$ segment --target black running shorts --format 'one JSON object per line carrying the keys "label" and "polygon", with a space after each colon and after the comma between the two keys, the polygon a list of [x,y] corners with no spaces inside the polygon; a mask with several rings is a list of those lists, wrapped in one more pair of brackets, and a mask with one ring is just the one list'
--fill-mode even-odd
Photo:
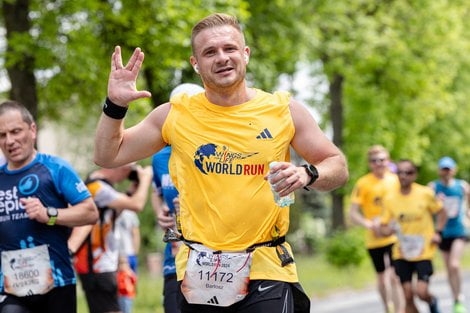
{"label": "black running shorts", "polygon": [[385,271],[386,265],[384,260],[388,258],[389,266],[393,266],[392,254],[392,250],[393,244],[391,244],[386,246],[377,248],[368,249],[368,252],[370,256],[373,263],[375,269],[377,273],[381,273]]}
{"label": "black running shorts", "polygon": [[62,313],[66,312],[69,313],[77,313],[76,292],[76,285],[68,285],[63,287],[57,287],[43,295],[38,295],[23,297],[18,297],[10,295],[7,295],[4,301],[0,303],[0,313]]}
{"label": "black running shorts", "polygon": [[85,294],[90,313],[99,313],[120,311],[118,300],[117,277],[115,272],[107,272],[105,273],[79,274],[80,280]]}
{"label": "black running shorts", "polygon": [[401,283],[410,282],[412,281],[412,277],[413,273],[417,273],[417,277],[419,281],[429,282],[430,278],[433,273],[433,266],[431,260],[413,261],[409,261],[400,259],[394,261],[395,270],[397,275],[400,279]]}
{"label": "black running shorts", "polygon": [[178,297],[182,313],[253,313],[265,312],[274,313],[310,313],[310,300],[305,294],[301,286],[297,283],[290,283],[278,281],[266,280],[252,280],[249,284],[249,293],[244,299],[228,307],[221,307],[209,305],[201,305],[189,304],[185,299],[179,288]]}

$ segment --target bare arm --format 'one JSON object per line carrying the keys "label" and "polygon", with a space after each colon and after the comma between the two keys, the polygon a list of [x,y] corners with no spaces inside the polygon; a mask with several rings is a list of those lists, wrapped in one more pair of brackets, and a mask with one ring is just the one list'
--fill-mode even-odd
{"label": "bare arm", "polygon": [[152,171],[151,167],[147,167],[143,169],[138,166],[139,183],[135,192],[130,196],[120,192],[120,196],[109,203],[108,207],[112,208],[120,212],[125,209],[139,212],[143,210],[145,206],[152,177]]}
{"label": "bare arm", "polygon": [[[58,208],[58,215],[55,224],[71,227],[97,223],[95,222],[99,219],[98,211],[94,202],[91,197],[66,208]],[[50,220],[47,214],[47,210],[38,198],[21,198],[20,200],[26,211],[30,219],[35,220],[41,223],[46,223]]]}
{"label": "bare arm", "polygon": [[[291,98],[290,109],[295,128],[295,134],[291,142],[292,147],[296,150],[297,153],[309,163],[314,165],[318,169],[319,178],[310,186],[321,191],[329,191],[345,184],[349,176],[345,158],[341,151],[325,136],[314,119],[305,107]],[[296,166],[287,162],[280,162],[271,169],[270,173],[278,172],[271,182],[276,185],[275,189],[281,196],[285,196],[298,189],[305,187],[310,180],[310,176],[306,172],[305,168]]]}
{"label": "bare arm", "polygon": [[441,209],[440,211],[436,213],[436,231],[442,231],[444,228],[447,222],[448,218],[445,209]]}
{"label": "bare arm", "polygon": [[[170,107],[169,102],[154,110],[142,121],[136,125],[128,129],[124,129],[124,120],[114,119],[108,116],[103,113],[99,120],[95,136],[95,149],[94,160],[96,164],[105,167],[116,167],[134,161],[146,158],[162,148],[164,144],[161,134],[161,128],[166,118]],[[116,47],[111,59],[111,70],[108,83],[108,98],[117,105],[124,107],[128,107],[129,103],[134,100],[150,96],[149,91],[136,91],[136,82],[142,63],[144,59],[144,55],[140,48],[136,48],[127,65],[123,67],[120,47]]]}
{"label": "bare arm", "polygon": [[74,227],[70,237],[69,236],[68,243],[68,247],[70,251],[74,254],[76,253],[82,244],[86,239],[88,235],[91,231],[93,227],[93,225],[87,225],[83,226],[80,226]]}
{"label": "bare arm", "polygon": [[467,201],[466,204],[466,215],[469,220],[470,218],[470,187],[468,183],[469,182],[463,181],[463,185],[465,196],[465,200],[463,201]]}
{"label": "bare arm", "polygon": [[135,254],[138,254],[140,250],[140,244],[141,240],[140,229],[138,226],[132,228],[132,233],[133,245],[135,250]]}
{"label": "bare arm", "polygon": [[364,217],[360,212],[360,206],[357,204],[353,203],[350,207],[350,211],[349,215],[351,220],[354,224],[363,226],[364,228],[371,229],[373,225],[372,221],[369,220]]}
{"label": "bare arm", "polygon": [[[320,177],[312,184],[312,187],[321,191],[328,191],[342,186],[347,180],[349,176],[345,158],[341,151],[325,136],[314,119],[305,107],[291,98],[290,109],[295,128],[295,134],[292,140],[291,144],[298,154],[302,157],[309,163],[314,165],[317,169]],[[272,169],[273,172],[280,171],[273,181],[273,183],[279,183],[276,189],[283,196],[308,184],[310,177],[303,167],[296,167],[291,164],[282,162]],[[279,182],[284,178],[284,182]]]}
{"label": "bare arm", "polygon": [[380,224],[379,231],[379,232],[381,235],[386,237],[391,235],[395,233],[396,233],[396,229],[397,228],[393,227],[393,223],[396,223],[392,221],[391,223],[385,224]]}

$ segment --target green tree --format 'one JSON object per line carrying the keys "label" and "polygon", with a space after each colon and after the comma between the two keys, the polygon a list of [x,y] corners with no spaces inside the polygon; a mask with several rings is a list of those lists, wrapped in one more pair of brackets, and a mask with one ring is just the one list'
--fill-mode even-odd
{"label": "green tree", "polygon": [[[365,172],[365,151],[371,144],[380,143],[391,149],[393,158],[408,157],[421,164],[431,143],[429,135],[425,131],[434,124],[438,115],[457,104],[450,88],[456,77],[461,59],[459,48],[465,46],[462,40],[463,26],[467,5],[462,1],[422,1],[411,3],[407,1],[339,1],[333,2],[318,0],[315,4],[315,14],[311,24],[317,38],[314,44],[312,60],[321,59],[330,85],[331,117],[337,143],[341,144],[348,157],[352,183]],[[342,192],[338,192],[335,202],[333,224],[336,228],[344,225]]]}

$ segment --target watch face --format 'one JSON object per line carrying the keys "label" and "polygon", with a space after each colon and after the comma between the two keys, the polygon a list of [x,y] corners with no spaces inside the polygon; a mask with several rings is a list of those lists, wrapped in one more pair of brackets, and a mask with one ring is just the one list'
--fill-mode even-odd
{"label": "watch face", "polygon": [[47,213],[49,217],[56,217],[58,214],[58,212],[56,208],[52,207],[48,207],[47,209]]}

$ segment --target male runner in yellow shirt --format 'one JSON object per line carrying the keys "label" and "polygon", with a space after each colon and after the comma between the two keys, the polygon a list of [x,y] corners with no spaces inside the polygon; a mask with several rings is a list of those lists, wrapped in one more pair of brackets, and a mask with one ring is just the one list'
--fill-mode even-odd
{"label": "male runner in yellow shirt", "polygon": [[378,234],[380,224],[379,220],[383,210],[383,199],[387,192],[391,189],[398,186],[398,179],[396,175],[389,170],[389,153],[383,146],[375,145],[368,149],[368,164],[371,171],[359,179],[354,187],[351,197],[350,217],[353,222],[367,229],[366,238],[366,245],[377,275],[377,287],[383,303],[385,312],[388,312],[390,299],[392,301],[395,313],[402,313],[404,308],[404,302],[398,278],[394,272],[392,258],[392,247],[396,240],[396,235],[384,236]]}
{"label": "male runner in yellow shirt", "polygon": [[[95,141],[95,162],[101,166],[112,167],[150,156],[169,143],[173,147],[169,165],[171,177],[179,192],[181,232],[185,241],[193,249],[181,248],[176,261],[178,279],[181,283],[181,312],[268,312],[275,313],[310,312],[309,301],[300,288],[290,246],[285,241],[289,220],[289,208],[276,206],[266,177],[269,172],[278,174],[271,180],[280,197],[304,187],[331,190],[344,184],[348,176],[345,158],[339,150],[323,133],[305,107],[285,93],[270,94],[247,86],[245,76],[250,53],[239,24],[233,16],[217,13],[204,18],[194,26],[191,39],[193,54],[189,60],[204,84],[205,92],[190,97],[184,94],[158,107],[136,126],[124,130],[123,118],[131,101],[151,95],[148,91],[136,91],[136,81],[144,56],[138,47],[125,67],[122,63],[120,47],[116,47],[112,58],[107,100],[97,129]],[[309,164],[296,166],[290,162],[289,149],[291,145]],[[267,165],[273,161],[279,162],[270,172]]]}
{"label": "male runner in yellow shirt", "polygon": [[[428,303],[431,313],[439,313],[436,297],[430,293],[429,288],[430,277],[433,273],[432,259],[438,244],[441,240],[441,235],[447,219],[446,213],[442,206],[442,202],[436,198],[431,188],[415,183],[417,175],[417,167],[411,160],[400,160],[397,165],[397,172],[401,186],[389,192],[384,200],[384,213],[381,219],[381,233],[386,236],[396,232],[399,241],[393,246],[393,258],[396,272],[400,279],[405,297],[405,304],[406,313],[418,313],[414,300],[415,293],[422,300]],[[417,276],[417,286],[413,289],[412,282],[412,277],[415,272]],[[437,218],[435,227],[433,219],[434,214]]]}

